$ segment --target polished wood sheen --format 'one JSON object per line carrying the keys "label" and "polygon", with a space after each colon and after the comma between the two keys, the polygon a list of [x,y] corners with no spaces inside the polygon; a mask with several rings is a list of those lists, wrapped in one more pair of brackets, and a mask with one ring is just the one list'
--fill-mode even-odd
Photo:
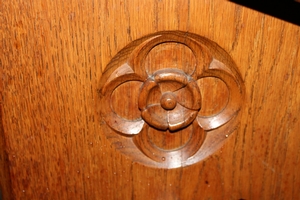
{"label": "polished wood sheen", "polygon": [[[245,91],[243,82],[237,67],[231,57],[220,47],[216,43],[198,35],[177,31],[165,31],[146,36],[133,42],[120,51],[107,66],[103,73],[99,88],[100,102],[98,106],[103,132],[116,148],[130,156],[133,160],[153,167],[174,168],[193,164],[208,157],[218,149],[238,126],[240,119],[240,114]],[[228,96],[224,96],[217,102],[225,102],[224,107],[212,110],[210,115],[204,115],[199,111],[207,109],[201,105],[204,101],[201,96],[201,91],[207,94],[203,97],[209,100],[219,97],[210,91],[220,89],[222,85],[211,85],[207,78],[218,80],[222,82],[228,92]],[[132,82],[140,82],[140,85],[129,85],[126,91],[124,86]],[[131,110],[139,110],[132,120]],[[120,102],[124,101],[128,102],[128,106],[120,106]],[[116,106],[111,104],[115,101],[119,102]],[[117,148],[121,142],[124,148]],[[182,135],[186,137],[184,141]]]}
{"label": "polished wood sheen", "polygon": [[[300,177],[300,53],[299,49],[300,27],[227,1],[166,0],[74,1],[45,0],[41,1],[10,0],[0,2],[0,83],[1,93],[0,182],[3,199],[167,199],[299,199]],[[204,38],[202,46],[211,45],[214,55],[223,58],[225,52],[229,59],[215,59],[215,69],[226,69],[226,62],[233,62],[239,78],[242,94],[237,124],[222,126],[213,130],[225,127],[235,127],[222,144],[204,159],[182,166],[154,166],[154,163],[174,163],[159,157],[161,161],[150,159],[148,154],[155,148],[143,153],[141,148],[130,148],[121,140],[114,140],[115,136],[126,138],[141,137],[135,144],[147,144],[139,132],[141,127],[127,128],[140,116],[142,107],[139,103],[140,91],[130,89],[146,87],[146,80],[133,80],[135,76],[130,75],[132,69],[125,65],[116,73],[127,74],[128,81],[112,91],[110,106],[120,118],[128,120],[121,127],[129,130],[130,136],[114,132],[103,115],[103,83],[116,81],[114,71],[107,71],[108,66],[118,63],[139,45],[142,38],[170,31],[185,34],[187,38],[194,35]],[[157,45],[141,58],[148,72],[159,75],[169,73],[174,77],[178,71],[188,74],[198,62],[191,47],[183,41]],[[198,115],[211,117],[214,113],[221,113],[227,105],[232,94],[227,82],[230,78],[208,76],[195,81],[201,95],[201,105]],[[157,148],[169,152],[188,143],[194,132],[198,134],[196,141],[201,141],[204,133],[195,119],[186,129],[178,128],[176,134],[168,129],[164,132],[156,128],[143,132]],[[146,105],[160,102],[172,111],[173,96],[167,95],[162,98],[156,89],[147,100]],[[142,162],[132,155],[141,151],[139,158],[148,158],[153,164]],[[178,87],[184,80],[166,85],[165,89]],[[128,54],[117,54],[129,45]],[[179,95],[177,102],[185,100]],[[189,97],[185,103],[191,103]],[[230,74],[230,69],[224,74]],[[107,131],[112,133],[110,138]]]}

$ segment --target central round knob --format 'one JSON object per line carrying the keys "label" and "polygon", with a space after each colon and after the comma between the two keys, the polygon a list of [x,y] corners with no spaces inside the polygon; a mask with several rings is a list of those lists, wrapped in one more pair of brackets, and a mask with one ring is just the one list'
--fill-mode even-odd
{"label": "central round knob", "polygon": [[176,98],[173,93],[167,92],[169,93],[164,93],[161,98],[160,101],[162,107],[167,110],[171,110],[175,108],[177,103]]}

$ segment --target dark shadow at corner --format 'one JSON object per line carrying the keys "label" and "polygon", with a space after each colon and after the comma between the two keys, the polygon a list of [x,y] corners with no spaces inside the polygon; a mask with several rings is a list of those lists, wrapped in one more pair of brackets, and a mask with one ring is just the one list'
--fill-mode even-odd
{"label": "dark shadow at corner", "polygon": [[272,0],[274,1],[266,0],[262,1],[256,0],[228,0],[231,2],[250,8],[266,14],[283,20],[294,24],[300,26],[300,2],[296,2],[295,0]]}

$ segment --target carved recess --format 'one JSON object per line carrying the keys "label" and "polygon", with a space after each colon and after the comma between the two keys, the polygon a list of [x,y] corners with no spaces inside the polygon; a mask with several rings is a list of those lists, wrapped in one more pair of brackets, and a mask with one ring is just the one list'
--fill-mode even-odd
{"label": "carved recess", "polygon": [[155,167],[172,168],[189,165],[202,160],[216,151],[237,127],[239,120],[239,115],[244,94],[244,86],[236,66],[229,55],[215,43],[201,36],[177,31],[167,31],[149,35],[133,42],[127,46],[116,55],[107,66],[100,81],[100,99],[99,110],[101,117],[101,127],[103,132],[113,145],[123,153],[131,157],[134,161]]}

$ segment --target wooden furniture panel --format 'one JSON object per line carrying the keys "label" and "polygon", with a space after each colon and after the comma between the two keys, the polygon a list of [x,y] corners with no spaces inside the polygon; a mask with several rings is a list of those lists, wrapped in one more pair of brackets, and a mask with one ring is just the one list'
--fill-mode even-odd
{"label": "wooden furniture panel", "polygon": [[[300,134],[299,116],[300,110],[300,54],[299,49],[300,27],[227,1],[218,0],[212,1],[180,0],[168,1],[162,0],[80,1],[69,0],[65,1],[53,0],[36,1],[13,0],[0,2],[0,25],[1,117],[2,123],[1,138],[1,189],[5,199],[179,199],[300,199],[298,189],[300,185]],[[239,70],[245,89],[245,93],[239,126],[216,152],[204,160],[189,166],[172,169],[151,167],[135,162],[115,148],[103,133],[98,108],[100,101],[99,93],[101,79],[106,66],[118,52],[133,41],[149,34],[173,30],[197,34],[216,43],[230,55]]]}

